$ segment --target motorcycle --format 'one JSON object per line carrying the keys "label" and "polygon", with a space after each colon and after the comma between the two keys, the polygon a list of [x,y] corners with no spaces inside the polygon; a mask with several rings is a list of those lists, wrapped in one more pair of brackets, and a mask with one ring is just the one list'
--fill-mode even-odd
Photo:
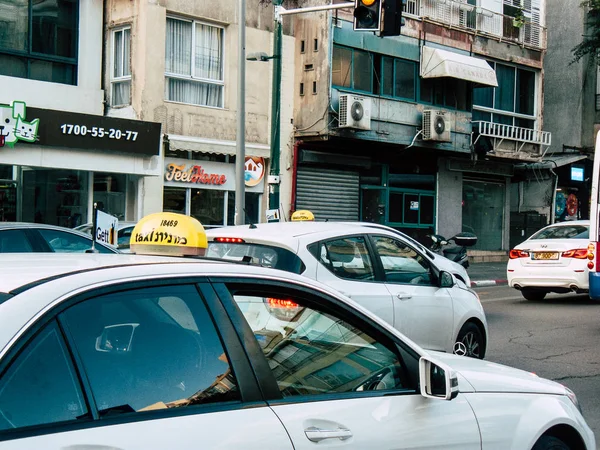
{"label": "motorcycle", "polygon": [[[466,270],[469,266],[467,251],[467,247],[471,247],[477,243],[477,237],[475,234],[467,232],[461,232],[449,239],[437,234],[429,235],[433,242],[430,248],[430,250],[455,262],[462,265]],[[455,242],[453,246],[446,248],[445,247],[450,245],[452,241]]]}

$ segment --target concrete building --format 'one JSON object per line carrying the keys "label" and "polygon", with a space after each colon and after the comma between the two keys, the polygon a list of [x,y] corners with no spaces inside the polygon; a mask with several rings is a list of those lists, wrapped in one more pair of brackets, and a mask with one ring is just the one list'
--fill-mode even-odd
{"label": "concrete building", "polygon": [[[426,235],[433,231],[448,236],[461,231],[473,231],[480,239],[475,249],[505,255],[510,245],[511,219],[523,214],[533,174],[525,170],[526,164],[539,163],[551,144],[551,134],[543,130],[543,64],[546,45],[545,0],[408,0],[401,36],[381,38],[369,32],[354,32],[351,9],[296,15],[293,20],[296,64],[294,92],[294,121],[296,140],[293,157],[292,209],[311,209],[318,219],[368,220],[388,224],[426,242]],[[548,193],[536,194],[534,209],[549,217],[552,208]],[[301,7],[322,2],[306,1]]]}
{"label": "concrete building", "polygon": [[553,139],[552,154],[547,157],[552,160],[551,169],[545,169],[545,177],[553,186],[555,194],[555,220],[568,220],[574,218],[589,219],[589,196],[592,172],[592,161],[595,139],[600,123],[600,87],[597,61],[585,57],[577,63],[572,64],[574,47],[581,42],[583,36],[588,34],[586,28],[587,14],[584,8],[556,0],[548,0],[547,19],[549,29],[548,36],[548,47],[545,62],[544,128],[552,133]]}
{"label": "concrete building", "polygon": [[[161,191],[154,198],[154,209],[183,213],[196,217],[205,225],[234,224],[236,131],[237,118],[238,36],[239,28],[238,1],[209,2],[198,0],[168,0],[153,2],[138,0],[106,0],[105,40],[107,44],[104,53],[106,62],[105,81],[109,116],[136,118],[162,124],[164,154],[159,168],[161,174],[151,192]],[[264,212],[268,206],[266,175],[270,156],[271,62],[248,62],[246,66],[246,166],[257,170],[246,171],[246,222],[264,220]],[[257,0],[248,0],[246,20],[246,54],[257,52],[272,53],[273,8]],[[284,40],[282,92],[292,91],[294,65],[292,38],[288,35]],[[292,107],[290,98],[281,105],[281,136],[291,136]],[[289,182],[283,173],[281,197],[290,198]],[[291,142],[290,138],[281,140],[284,150]]]}
{"label": "concrete building", "polygon": [[23,0],[0,3],[0,156],[0,220],[40,222],[72,227],[92,220],[93,203],[122,219],[133,220],[154,209],[152,194],[161,192],[152,188],[160,178],[159,160],[161,144],[160,125],[142,121],[104,116],[105,85],[102,78],[103,26],[103,0],[96,0],[59,2]]}

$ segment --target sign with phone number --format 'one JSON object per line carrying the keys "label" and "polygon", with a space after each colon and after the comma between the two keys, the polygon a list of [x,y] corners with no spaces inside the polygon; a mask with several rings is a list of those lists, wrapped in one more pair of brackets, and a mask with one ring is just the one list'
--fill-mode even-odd
{"label": "sign with phone number", "polygon": [[159,155],[161,139],[161,123],[110,117],[34,108],[28,108],[28,116],[39,118],[38,139],[36,143],[40,145],[71,148],[85,150],[102,150],[112,152],[134,153],[149,156]]}

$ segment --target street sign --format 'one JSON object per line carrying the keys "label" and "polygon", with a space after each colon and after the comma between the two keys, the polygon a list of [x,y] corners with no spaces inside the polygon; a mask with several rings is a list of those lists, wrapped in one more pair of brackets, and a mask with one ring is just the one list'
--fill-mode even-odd
{"label": "street sign", "polygon": [[117,237],[118,231],[118,219],[115,217],[96,209],[96,226],[94,232],[94,238],[96,242],[100,242],[111,247],[116,248],[118,243]]}

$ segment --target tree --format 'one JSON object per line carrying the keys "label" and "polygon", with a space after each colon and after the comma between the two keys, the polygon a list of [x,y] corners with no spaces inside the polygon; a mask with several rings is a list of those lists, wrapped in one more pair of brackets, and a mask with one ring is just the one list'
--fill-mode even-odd
{"label": "tree", "polygon": [[596,59],[600,50],[600,0],[586,0],[581,3],[580,7],[587,9],[586,33],[583,37],[582,42],[572,49],[573,57],[572,63],[576,63],[585,56],[589,55],[592,56],[591,61],[596,61]]}

